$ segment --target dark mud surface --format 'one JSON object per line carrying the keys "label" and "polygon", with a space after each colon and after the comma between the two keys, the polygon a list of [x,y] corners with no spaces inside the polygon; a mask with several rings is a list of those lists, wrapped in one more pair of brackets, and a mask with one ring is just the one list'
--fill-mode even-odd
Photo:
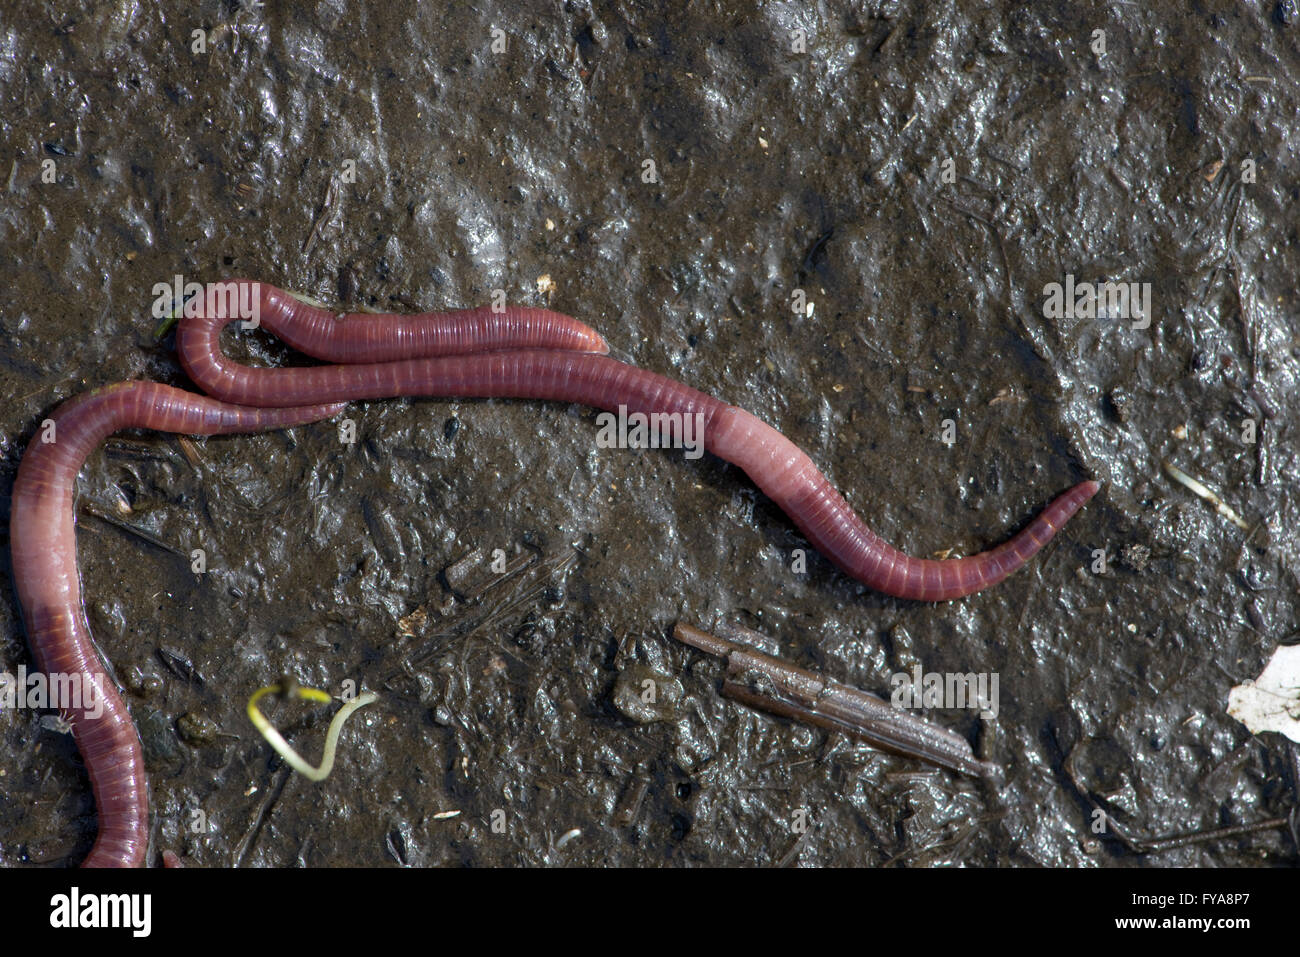
{"label": "dark mud surface", "polygon": [[[0,14],[0,367],[3,507],[24,446],[57,403],[85,389],[133,377],[188,384],[150,311],[155,283],[247,275],[353,309],[405,310],[486,304],[493,291],[574,314],[604,332],[618,357],[683,380],[753,411],[802,445],[880,534],[915,554],[970,553],[1001,541],[1074,481],[1095,476],[1104,490],[1029,567],[987,593],[932,607],[872,594],[814,555],[804,575],[790,570],[802,537],[735,467],[674,453],[598,449],[592,410],[514,401],[388,401],[351,406],[359,441],[341,446],[335,425],[197,442],[194,462],[174,436],[120,436],[83,471],[78,545],[91,626],[126,693],[149,754],[156,849],[174,848],[193,866],[602,864],[1001,865],[1115,866],[1295,864],[1296,848],[1285,828],[1142,853],[1090,828],[1098,806],[1138,837],[1197,831],[1284,817],[1296,805],[1295,747],[1274,733],[1255,737],[1225,712],[1227,693],[1297,635],[1298,496],[1300,17],[1295,4],[641,4],[179,3],[8,3]],[[990,672],[1000,676],[1000,713],[984,724],[968,710],[931,713],[1007,769],[1003,791],[719,698],[720,664],[671,641],[673,622],[737,622],[773,635],[784,657],[879,693],[897,672]],[[0,712],[0,864],[70,865],[85,855],[94,836],[93,802],[76,750],[39,712]],[[315,786],[283,770],[242,712],[252,690],[283,675],[336,691],[349,679],[383,692],[345,731],[335,774]],[[1044,287],[1066,278],[1151,283],[1152,321],[1046,318]],[[0,669],[30,664],[4,550]],[[1166,458],[1218,491],[1254,530],[1250,537],[1164,474]],[[275,716],[303,751],[317,756],[329,713],[282,706]],[[302,362],[268,337],[233,345],[263,363]],[[502,549],[512,564],[506,577],[460,565],[466,555]],[[648,674],[664,692],[652,709],[630,694]],[[210,571],[191,575],[186,555],[205,548]]]}

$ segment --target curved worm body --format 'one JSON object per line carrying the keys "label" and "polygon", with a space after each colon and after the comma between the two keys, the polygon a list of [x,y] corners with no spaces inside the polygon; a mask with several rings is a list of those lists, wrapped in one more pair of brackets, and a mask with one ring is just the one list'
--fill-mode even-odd
{"label": "curved worm body", "polygon": [[[25,451],[12,492],[10,532],[14,581],[36,663],[47,675],[77,689],[76,702],[59,702],[87,766],[99,816],[99,832],[85,867],[141,865],[148,847],[148,794],[140,742],[125,705],[99,660],[85,616],[76,561],[74,503],[76,478],[87,457],[110,433],[130,427],[202,435],[272,430],[326,418],[343,409],[343,403],[251,409],[154,383],[129,382],[98,389],[63,403]],[[546,310],[509,307],[500,313],[482,309],[405,316],[335,315],[300,302],[272,286],[236,281],[211,287],[201,312],[218,300],[235,317],[258,320],[282,337],[318,355],[364,355],[376,361],[414,355],[451,355],[483,349],[534,346],[542,348],[608,350],[602,336],[574,319]],[[240,305],[257,306],[251,317],[242,315]]]}
{"label": "curved worm body", "polygon": [[[623,406],[631,413],[700,415],[707,450],[743,469],[761,490],[785,512],[816,547],[839,568],[871,588],[901,598],[938,602],[963,596],[1000,582],[1034,555],[1099,488],[1096,482],[1082,482],[1057,498],[1021,532],[995,549],[964,558],[938,561],[912,558],[875,536],[799,446],[751,414],[676,381],[604,356],[551,350],[515,350],[466,355],[287,369],[252,368],[230,361],[220,352],[219,331],[232,320],[218,313],[183,317],[177,332],[177,346],[184,369],[203,390],[228,402],[257,406],[287,406],[400,396],[524,398],[575,402],[614,412]],[[294,313],[285,309],[276,318],[279,330],[295,322]]]}
{"label": "curved worm body", "polygon": [[[349,400],[397,396],[512,397],[576,402],[612,411],[698,417],[707,450],[740,467],[784,510],[813,544],[842,570],[873,588],[903,598],[936,601],[959,597],[997,583],[1026,562],[1099,489],[1096,482],[1083,482],[1062,495],[1010,541],[985,553],[949,561],[918,560],[901,553],[872,533],[802,450],[755,416],[674,380],[610,359],[603,338],[577,321],[546,310],[475,310],[414,316],[342,316],[301,303],[276,288],[239,280],[229,285],[238,294],[254,294],[259,315],[246,317],[219,296],[185,312],[176,335],[182,363],[195,382],[217,399],[201,397],[159,384],[132,381],[100,389],[63,404],[54,415],[54,441],[34,440],[23,456],[12,497],[11,541],[16,588],[37,663],[46,673],[76,675],[93,686],[104,707],[96,718],[84,706],[64,709],[85,760],[99,811],[99,834],[86,866],[139,865],[149,841],[147,787],[138,737],[118,692],[102,672],[81,604],[73,511],[76,476],[88,455],[113,430],[136,427],[194,434],[250,432],[309,422],[333,415]],[[305,353],[343,365],[288,369],[253,369],[228,361],[220,351],[220,331],[230,321],[253,318]]]}
{"label": "curved worm body", "polygon": [[157,383],[126,382],[96,390],[63,403],[25,451],[13,489],[10,532],[14,583],[37,666],[52,678],[77,691],[76,701],[60,702],[62,714],[70,724],[90,777],[99,815],[99,833],[85,866],[135,866],[142,863],[148,846],[148,808],[147,785],[139,739],[127,709],[99,659],[91,637],[82,602],[76,556],[74,505],[76,477],[87,457],[107,435],[124,428],[145,428],[200,435],[261,431],[314,421],[335,414],[343,405],[320,405],[307,408],[242,408]]}
{"label": "curved worm body", "polygon": [[[186,304],[184,320],[218,334],[222,326],[237,319],[259,323],[295,349],[322,361],[342,363],[383,362],[426,356],[449,356],[497,350],[542,348],[605,354],[610,350],[601,334],[567,315],[540,308],[505,306],[498,312],[489,307],[403,315],[394,314],[334,313],[303,301],[272,285],[238,279],[208,285],[203,299]],[[226,317],[220,320],[208,320],[209,315]]]}

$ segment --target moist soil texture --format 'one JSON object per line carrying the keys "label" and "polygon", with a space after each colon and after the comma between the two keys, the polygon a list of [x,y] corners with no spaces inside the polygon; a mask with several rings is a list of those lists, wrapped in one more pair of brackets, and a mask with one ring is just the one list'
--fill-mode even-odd
{"label": "moist soil texture", "polygon": [[[412,399],[352,403],[352,442],[335,421],[253,436],[195,439],[128,431],[91,456],[78,484],[78,554],[89,623],[141,733],[151,782],[152,862],[171,849],[189,866],[670,865],[1046,866],[1295,865],[1296,744],[1227,715],[1227,695],[1300,633],[1298,495],[1300,15],[1295,2],[1093,3],[287,3],[16,0],[0,10],[0,435],[0,499],[7,517],[19,457],[60,401],[119,380],[150,379],[192,389],[154,312],[158,285],[248,276],[350,311],[405,312],[511,302],[566,311],[603,332],[616,356],[747,408],[800,445],[880,536],[916,556],[969,555],[1005,540],[1071,484],[1095,477],[1103,489],[1028,566],[991,590],[944,604],[911,603],[875,593],[836,570],[736,466],[676,450],[601,448],[595,410],[535,401]],[[997,677],[996,715],[946,702],[921,714],[965,737],[1004,777],[989,784],[721,697],[724,664],[671,638],[674,623],[754,628],[789,662],[885,697],[917,675]],[[71,866],[95,839],[95,807],[79,752],[50,711],[0,710],[0,864]],[[288,770],[244,714],[253,691],[284,678],[339,694],[360,687],[381,695],[345,726],[334,773],[317,785]],[[273,701],[266,710],[294,745],[315,761],[333,708]],[[0,672],[34,667],[12,586],[4,531]],[[227,332],[226,350],[253,365],[309,364],[267,334]],[[1124,283],[1133,301],[1058,310],[1052,284]],[[1241,525],[1171,477],[1167,462],[1217,493]]]}

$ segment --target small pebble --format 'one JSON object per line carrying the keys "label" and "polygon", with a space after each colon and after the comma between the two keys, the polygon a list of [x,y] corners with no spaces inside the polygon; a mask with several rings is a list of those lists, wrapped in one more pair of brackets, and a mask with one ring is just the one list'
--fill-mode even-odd
{"label": "small pebble", "polygon": [[177,730],[183,740],[192,745],[204,745],[212,743],[215,739],[219,731],[218,725],[213,721],[205,716],[193,712],[189,712],[181,716],[177,721]]}

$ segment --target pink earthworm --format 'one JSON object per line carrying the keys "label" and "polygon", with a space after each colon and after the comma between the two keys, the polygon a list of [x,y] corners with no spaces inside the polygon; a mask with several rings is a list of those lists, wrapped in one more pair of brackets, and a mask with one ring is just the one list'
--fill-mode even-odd
{"label": "pink earthworm", "polygon": [[411,314],[336,313],[308,303],[272,285],[240,279],[210,284],[186,305],[185,314],[193,318],[211,313],[235,317],[263,326],[293,348],[322,361],[341,363],[382,362],[425,356],[448,356],[496,350],[541,348],[605,354],[610,350],[601,334],[569,316],[546,309],[503,305],[499,311],[489,307]]}
{"label": "pink earthworm", "polygon": [[[235,293],[255,293],[258,316],[242,315],[235,300],[216,296],[186,310],[176,337],[182,363],[196,383],[218,399],[208,399],[153,383],[124,383],[97,390],[61,405],[53,417],[55,442],[33,442],[23,457],[12,496],[11,542],[15,583],[38,666],[50,673],[76,674],[95,686],[105,705],[98,719],[79,708],[66,709],[94,788],[101,828],[87,866],[141,864],[147,849],[148,799],[139,741],[118,692],[99,670],[81,599],[76,564],[73,507],[76,475],[89,453],[111,432],[131,426],[197,434],[255,431],[314,421],[337,413],[347,401],[403,395],[530,398],[576,402],[610,410],[699,417],[705,449],[742,468],[834,564],[872,588],[900,597],[937,601],[966,595],[1000,581],[1030,559],[1099,487],[1084,481],[1056,499],[1020,533],[994,550],[947,562],[912,559],[875,537],[801,449],[753,415],[681,383],[597,354],[608,351],[603,338],[576,321],[545,310],[476,310],[409,317],[345,316],[308,306],[273,288],[236,280]],[[339,365],[292,369],[253,369],[229,362],[220,351],[220,331],[227,323],[251,318],[317,358],[366,359]]]}
{"label": "pink earthworm", "polygon": [[[1068,519],[1100,488],[1095,481],[1083,481],[1059,496],[1020,532],[998,547],[965,558],[942,560],[915,559],[875,536],[799,446],[750,413],[667,377],[600,355],[568,351],[520,349],[486,352],[483,339],[472,342],[480,351],[468,356],[410,358],[284,369],[251,368],[227,359],[220,350],[220,332],[234,317],[217,302],[216,308],[191,310],[180,320],[176,345],[186,372],[203,391],[229,402],[255,406],[286,406],[403,396],[537,399],[579,403],[606,410],[666,416],[699,414],[705,449],[744,470],[759,488],[781,508],[816,548],[841,570],[875,590],[906,599],[941,601],[968,595],[1002,581],[1044,546]],[[283,308],[263,324],[278,334],[286,332],[301,344],[307,340],[292,330],[299,313]],[[336,358],[347,356],[342,348],[329,351]]]}
{"label": "pink earthworm", "polygon": [[86,619],[76,559],[74,504],[76,478],[84,462],[106,436],[125,428],[142,428],[201,435],[264,431],[320,420],[341,410],[343,404],[324,404],[301,408],[249,408],[236,406],[157,383],[139,381],[114,384],[86,393],[61,404],[25,451],[13,489],[10,528],[13,576],[36,666],[76,695],[57,703],[71,728],[90,777],[99,816],[99,833],[85,866],[138,866],[143,862],[148,843],[148,796],[141,744],[124,702],[99,660]]}
{"label": "pink earthworm", "polygon": [[[301,407],[246,407],[148,382],[126,382],[101,388],[62,403],[24,453],[12,493],[10,530],[13,576],[29,639],[38,668],[77,691],[74,701],[58,702],[71,727],[91,781],[99,817],[98,836],[84,866],[139,866],[148,847],[148,792],[140,741],[122,698],[99,662],[85,615],[76,560],[74,503],[76,478],[84,462],[106,436],[121,429],[138,428],[201,435],[262,431],[315,421],[340,412],[346,403],[308,403]],[[528,346],[608,351],[601,335],[573,319],[548,310],[510,307],[499,312],[483,309],[401,316],[335,315],[296,300],[275,287],[239,281],[207,287],[203,308],[232,293],[236,298],[222,301],[240,315],[240,299],[267,327],[319,355],[359,354],[377,361],[403,356],[460,354],[478,349]],[[166,851],[163,860],[173,867],[177,857]]]}

